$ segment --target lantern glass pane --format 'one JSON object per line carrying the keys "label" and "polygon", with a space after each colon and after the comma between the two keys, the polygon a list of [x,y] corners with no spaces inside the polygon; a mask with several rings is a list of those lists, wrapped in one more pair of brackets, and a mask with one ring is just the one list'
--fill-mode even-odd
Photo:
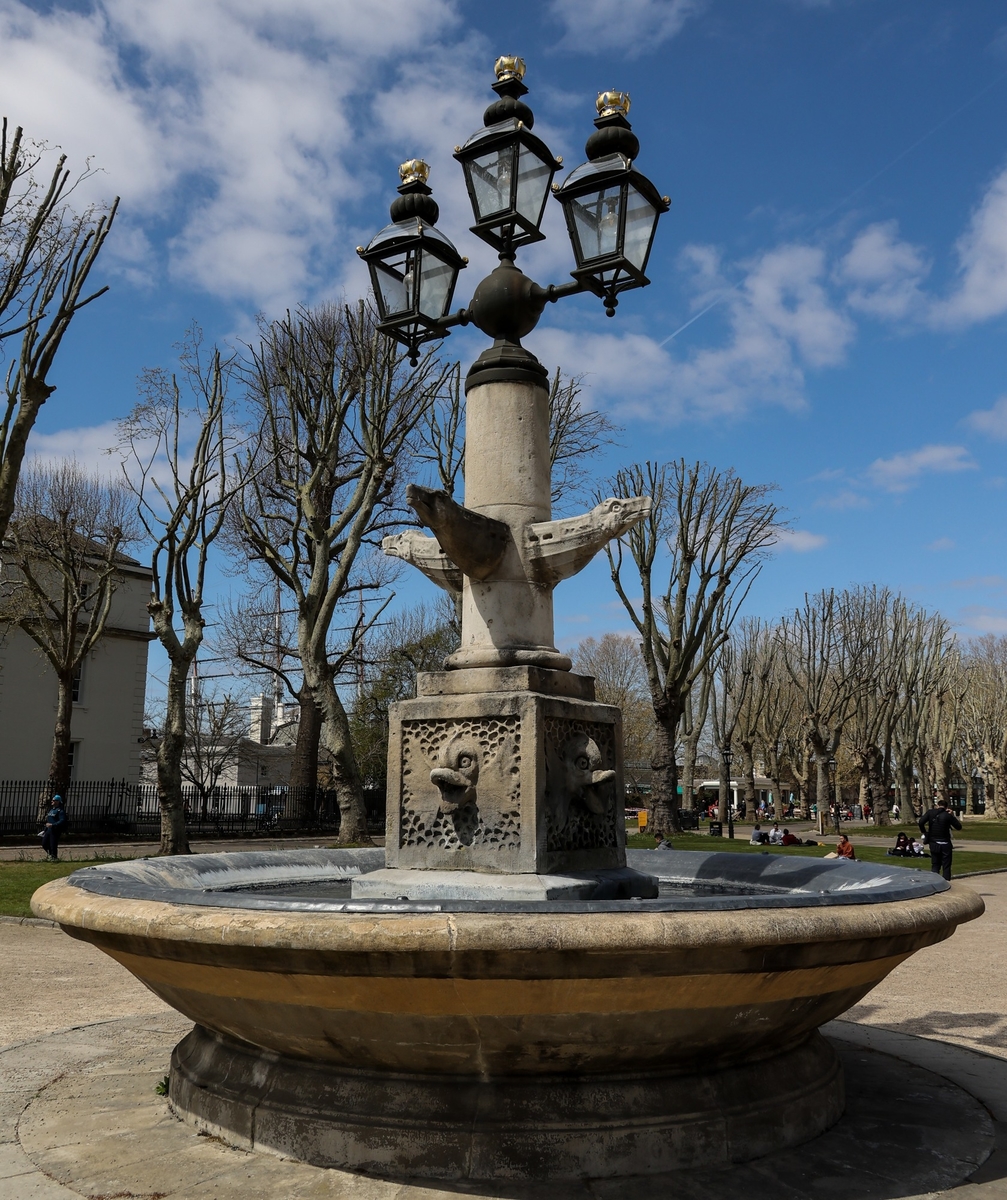
{"label": "lantern glass pane", "polygon": [[622,185],[618,184],[580,197],[571,201],[582,259],[586,262],[618,252],[619,212],[622,195]]}
{"label": "lantern glass pane", "polygon": [[456,269],[428,252],[423,258],[420,280],[419,311],[425,316],[435,319],[445,316],[456,273]]}
{"label": "lantern glass pane", "polygon": [[477,220],[482,220],[489,216],[510,209],[511,201],[514,150],[511,145],[470,160],[465,164],[471,183],[477,209]]}
{"label": "lantern glass pane", "polygon": [[415,249],[409,249],[373,262],[373,279],[385,316],[389,316],[412,311],[414,307],[415,284],[418,253]]}
{"label": "lantern glass pane", "polygon": [[656,209],[631,185],[628,189],[624,246],[623,252],[626,259],[634,266],[642,271],[646,263],[652,235],[657,218]]}
{"label": "lantern glass pane", "polygon": [[519,153],[516,210],[537,227],[540,221],[552,175],[552,167],[541,159],[533,150],[526,146],[521,146]]}

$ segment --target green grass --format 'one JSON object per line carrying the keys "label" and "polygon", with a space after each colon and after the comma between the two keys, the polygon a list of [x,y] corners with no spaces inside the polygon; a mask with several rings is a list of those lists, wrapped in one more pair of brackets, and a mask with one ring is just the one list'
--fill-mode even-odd
{"label": "green grass", "polygon": [[[708,836],[691,833],[676,835],[671,839],[675,848],[685,850],[698,850],[746,853],[765,853],[817,857],[821,857],[834,850],[837,839],[836,834],[819,836],[818,840],[825,844],[812,847],[759,847],[750,845],[747,838],[751,835],[746,832],[743,839],[712,839]],[[956,850],[954,854],[954,873],[959,876],[987,870],[1007,870],[1007,856],[994,852]],[[858,860],[929,871],[930,867],[929,857],[913,859],[889,857],[886,852],[887,847],[861,844],[855,830],[851,830],[850,834]],[[627,836],[627,847],[645,849],[654,847],[654,839],[645,833]]]}
{"label": "green grass", "polygon": [[[1007,842],[1007,822],[965,817],[963,821],[963,828],[961,832],[956,832],[955,836],[961,839],[979,840],[997,842]],[[916,820],[887,826],[865,825],[861,823],[849,823],[849,829],[851,838],[855,834],[862,837],[883,838],[890,838],[893,842],[898,832],[903,831],[916,836],[920,835]]]}
{"label": "green grass", "polygon": [[0,862],[0,916],[32,917],[29,901],[34,891],[47,882],[64,877],[86,865],[114,860],[104,859],[92,859],[84,861],[63,861],[54,863],[44,861]]}

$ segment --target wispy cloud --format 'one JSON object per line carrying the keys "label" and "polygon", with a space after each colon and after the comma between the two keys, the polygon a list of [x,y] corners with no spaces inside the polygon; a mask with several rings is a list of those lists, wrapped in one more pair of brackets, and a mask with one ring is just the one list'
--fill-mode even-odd
{"label": "wispy cloud", "polygon": [[816,503],[816,507],[823,507],[838,511],[847,511],[853,509],[870,507],[870,502],[867,497],[851,488],[846,488],[832,495],[820,498]]}
{"label": "wispy cloud", "polygon": [[608,0],[550,0],[547,11],[552,18],[560,23],[564,31],[560,45],[565,48],[593,54],[610,54],[614,51],[633,58],[653,50],[678,33],[688,18],[704,7],[704,0],[621,0],[616,9]]}
{"label": "wispy cloud", "polygon": [[1007,440],[1007,395],[998,399],[990,409],[974,411],[965,418],[965,424],[977,432],[998,440]]}
{"label": "wispy cloud", "polygon": [[847,302],[853,309],[868,315],[888,319],[899,320],[921,312],[926,306],[927,300],[920,286],[930,268],[921,250],[899,238],[897,221],[872,224],[856,236],[850,249],[840,262],[837,271],[838,281],[847,288]]}
{"label": "wispy cloud", "polygon": [[931,444],[912,451],[903,452],[886,459],[880,458],[874,461],[867,470],[866,475],[869,482],[875,486],[892,493],[902,493],[918,485],[924,476],[935,474],[954,473],[979,469],[964,446]]}
{"label": "wispy cloud", "polygon": [[958,624],[972,632],[979,634],[986,633],[1003,634],[1007,633],[1007,615],[1004,611],[984,606],[968,606],[960,611],[958,615]]}
{"label": "wispy cloud", "polygon": [[956,247],[959,263],[959,275],[957,286],[947,298],[934,304],[931,317],[935,324],[960,326],[983,321],[1007,311],[1007,169],[1003,169],[990,183],[972,217],[968,227],[958,240]]}
{"label": "wispy cloud", "polygon": [[933,552],[944,552],[953,550],[956,545],[955,541],[948,537],[940,537],[927,544],[926,548]]}
{"label": "wispy cloud", "polygon": [[782,551],[789,551],[797,553],[804,553],[820,549],[828,543],[828,538],[823,535],[814,533],[807,530],[783,530],[776,536],[775,545]]}

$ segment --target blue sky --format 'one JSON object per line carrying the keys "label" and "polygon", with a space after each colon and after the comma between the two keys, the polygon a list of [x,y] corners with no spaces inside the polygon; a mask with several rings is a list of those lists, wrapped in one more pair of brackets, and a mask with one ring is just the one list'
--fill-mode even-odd
{"label": "blue sky", "polygon": [[[37,452],[99,459],[114,420],[130,409],[142,367],[171,364],[171,347],[194,317],[212,339],[249,336],[256,313],[362,290],[365,282],[353,248],[384,223],[402,159],[426,156],[445,231],[473,261],[458,287],[463,302],[493,257],[468,231],[470,217],[453,148],[479,126],[497,53],[523,55],[539,132],[570,167],[581,161],[598,89],[629,90],[642,170],[673,199],[651,258],[652,287],[625,296],[613,321],[587,296],[552,306],[528,344],[544,362],[587,374],[588,399],[626,426],[623,441],[598,468],[603,476],[625,461],[683,455],[736,469],[747,480],[778,483],[793,531],[756,583],[748,610],[771,618],[799,602],[805,590],[877,580],[948,616],[964,634],[1007,630],[1007,461],[1007,10],[994,0],[705,0],[544,0],[497,5],[444,0],[125,0],[34,4],[0,0],[0,112],[98,170],[81,194],[124,199],[101,271],[112,291],[78,319],[53,376],[58,388],[38,425]],[[556,594],[559,644],[627,626],[599,564]],[[521,259],[540,283],[564,281],[572,261],[556,204],[543,243]],[[444,349],[467,360],[478,352],[478,335],[463,330]],[[403,596],[424,596],[425,581],[402,578]]]}

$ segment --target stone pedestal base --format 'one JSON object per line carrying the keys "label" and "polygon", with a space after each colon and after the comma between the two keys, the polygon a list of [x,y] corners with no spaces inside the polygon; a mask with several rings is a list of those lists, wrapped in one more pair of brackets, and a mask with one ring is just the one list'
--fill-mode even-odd
{"label": "stone pedestal base", "polygon": [[244,1148],[266,1150],[315,1164],[390,1177],[446,1180],[536,1180],[617,1177],[744,1162],[810,1140],[838,1120],[845,1106],[842,1070],[834,1049],[817,1032],[778,1056],[703,1074],[543,1075],[494,1079],[338,1070],[238,1044],[197,1026],[172,1052],[169,1097],[173,1111],[196,1126]]}

